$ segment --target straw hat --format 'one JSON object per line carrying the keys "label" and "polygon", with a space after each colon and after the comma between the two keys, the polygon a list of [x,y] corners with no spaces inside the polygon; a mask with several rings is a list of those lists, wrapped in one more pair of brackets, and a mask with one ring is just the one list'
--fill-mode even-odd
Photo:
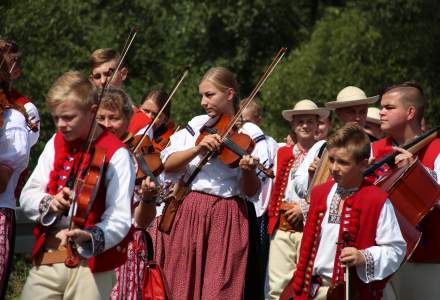
{"label": "straw hat", "polygon": [[338,93],[336,101],[327,102],[325,105],[328,108],[332,109],[336,109],[340,108],[360,105],[365,104],[371,104],[376,102],[379,98],[379,96],[367,97],[364,91],[359,88],[352,86],[347,86]]}
{"label": "straw hat", "polygon": [[328,109],[324,108],[319,108],[313,101],[306,99],[305,99],[296,103],[293,109],[289,110],[283,110],[282,113],[283,118],[287,120],[288,121],[292,121],[292,117],[295,115],[317,115],[320,117],[324,118],[328,117],[329,113]]}
{"label": "straw hat", "polygon": [[366,121],[369,122],[380,125],[380,111],[378,108],[374,107],[369,107],[368,109]]}

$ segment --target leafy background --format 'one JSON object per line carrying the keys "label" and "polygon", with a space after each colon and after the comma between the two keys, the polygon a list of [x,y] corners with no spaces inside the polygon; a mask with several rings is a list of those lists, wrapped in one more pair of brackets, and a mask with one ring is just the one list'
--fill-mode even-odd
{"label": "leafy background", "polygon": [[288,47],[290,53],[265,84],[258,97],[264,113],[263,130],[280,140],[290,129],[280,116],[281,110],[291,108],[299,99],[312,99],[322,104],[335,98],[339,90],[348,85],[360,86],[369,95],[376,95],[387,85],[408,80],[416,80],[424,87],[429,103],[427,114],[428,126],[438,125],[440,76],[440,2],[435,0],[373,0],[369,1],[351,0],[274,0],[224,1],[182,0],[178,1],[154,0],[94,0],[84,1],[62,0],[2,0],[0,4],[0,36],[16,40],[23,51],[22,76],[15,86],[25,95],[33,99],[40,111],[42,118],[41,138],[33,150],[31,161],[33,167],[45,143],[54,132],[54,127],[48,110],[44,103],[45,95],[55,79],[70,68],[89,73],[88,57],[93,50],[104,47],[121,48],[132,26],[139,27],[139,33],[128,55],[129,77],[124,87],[136,104],[150,88],[159,87],[169,90],[185,65],[191,64],[191,71],[173,100],[172,118],[179,124],[184,124],[193,116],[202,112],[198,95],[198,81],[206,70],[213,66],[226,66],[235,72],[241,84],[241,96],[248,95],[260,74],[280,47]]}

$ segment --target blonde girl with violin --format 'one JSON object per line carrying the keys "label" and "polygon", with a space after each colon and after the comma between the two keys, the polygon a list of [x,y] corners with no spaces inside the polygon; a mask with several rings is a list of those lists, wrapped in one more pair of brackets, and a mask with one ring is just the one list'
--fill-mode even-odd
{"label": "blonde girl with violin", "polygon": [[28,138],[28,130],[26,117],[26,113],[13,102],[10,91],[10,86],[11,78],[7,61],[7,57],[10,49],[0,44],[0,251],[1,255],[0,266],[0,299],[4,298],[7,286],[9,275],[11,259],[13,254],[14,246],[15,216],[16,198],[14,193],[21,173],[27,166],[29,158],[30,142]]}
{"label": "blonde girl with violin", "polygon": [[[58,130],[47,143],[32,174],[26,184],[20,198],[20,203],[26,216],[38,224],[35,229],[36,240],[33,251],[33,264],[21,295],[21,299],[108,299],[115,279],[114,269],[125,262],[128,242],[126,238],[131,226],[131,199],[133,192],[135,177],[134,167],[129,153],[122,142],[102,127],[97,126],[95,133],[91,138],[90,151],[86,148],[90,129],[94,125],[97,106],[98,94],[90,81],[78,72],[70,70],[57,79],[48,92],[46,101]],[[77,178],[83,178],[87,182],[87,170],[96,171],[89,168],[91,160],[101,151],[105,151],[105,157],[97,167],[101,171],[100,180],[96,186],[88,188],[89,194],[83,193],[84,189],[76,188],[81,184]],[[71,243],[80,260],[78,265],[70,265],[66,259],[68,250]],[[72,216],[79,217],[76,212],[86,209],[85,224],[81,225],[75,217],[71,223]],[[72,203],[79,197],[85,197],[86,201],[82,204],[75,202],[75,210]]]}
{"label": "blonde girl with violin", "polygon": [[[243,295],[248,249],[248,225],[246,204],[244,198],[253,196],[259,192],[261,184],[256,172],[257,159],[246,154],[239,162],[239,168],[231,168],[214,156],[201,170],[189,186],[190,192],[184,199],[177,213],[169,236],[164,234],[164,259],[163,266],[170,289],[172,299],[241,299]],[[233,73],[223,67],[216,67],[207,71],[199,83],[199,91],[202,106],[207,115],[195,116],[185,128],[171,136],[171,145],[161,153],[166,173],[175,174],[191,173],[206,151],[218,151],[222,148],[220,134],[206,134],[198,144],[196,142],[204,125],[224,115],[232,117],[238,109],[238,84]],[[252,126],[247,123],[239,130],[253,137]],[[253,154],[258,152],[260,147],[257,143]]]}
{"label": "blonde girl with violin", "polygon": [[[153,181],[147,176],[138,187],[136,185],[133,200],[134,221],[132,241],[128,244],[127,255],[127,262],[116,269],[116,283],[113,288],[110,299],[137,299],[139,289],[142,285],[144,264],[140,257],[142,255],[146,256],[147,249],[142,240],[142,232],[154,219],[156,212],[156,203],[155,199],[158,188]],[[97,122],[115,135],[118,139],[122,140],[127,133],[130,120],[133,115],[133,111],[129,97],[123,90],[113,88],[109,88],[104,91],[103,97],[97,115]],[[133,164],[136,164],[133,157]]]}

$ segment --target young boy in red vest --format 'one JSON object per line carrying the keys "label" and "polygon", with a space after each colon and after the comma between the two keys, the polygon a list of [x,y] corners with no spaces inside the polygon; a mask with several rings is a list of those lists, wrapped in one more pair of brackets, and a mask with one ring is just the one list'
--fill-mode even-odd
{"label": "young boy in red vest", "polygon": [[[50,298],[89,299],[107,299],[114,283],[114,269],[126,261],[126,237],[131,225],[131,199],[134,183],[134,167],[128,152],[117,138],[101,127],[97,127],[91,147],[96,154],[97,149],[105,150],[105,154],[102,177],[95,190],[97,195],[89,201],[84,226],[69,228],[70,217],[76,214],[71,203],[81,194],[81,189],[72,190],[79,175],[78,170],[85,170],[92,158],[90,152],[83,155],[89,131],[94,121],[97,98],[97,94],[91,82],[78,72],[69,71],[56,80],[47,95],[47,103],[50,109],[58,131],[47,143],[31,176],[25,186],[20,198],[21,205],[26,215],[38,224],[35,229],[36,241],[33,251],[33,266],[22,292],[22,299],[46,299]],[[81,260],[78,266],[69,269],[64,263],[67,256],[66,247],[68,237],[73,243],[73,247],[79,255]]]}
{"label": "young boy in red vest", "polygon": [[293,289],[294,299],[326,299],[329,288],[344,281],[345,266],[350,268],[350,286],[359,299],[368,300],[381,299],[386,278],[397,270],[404,258],[406,247],[392,204],[387,198],[387,194],[363,180],[363,170],[367,168],[370,154],[370,143],[367,135],[362,128],[352,123],[341,128],[327,142],[327,148],[330,164],[330,173],[334,180],[318,186],[311,191],[311,204],[301,243],[301,247],[297,269],[289,286]]}
{"label": "young boy in red vest", "polygon": [[272,190],[268,211],[268,233],[271,239],[270,244],[268,266],[268,272],[269,294],[270,299],[277,299],[291,278],[296,267],[298,249],[302,234],[302,214],[306,212],[302,210],[301,206],[304,200],[299,198],[289,187],[291,182],[295,177],[296,170],[303,160],[309,149],[315,142],[315,135],[319,117],[327,117],[329,113],[326,109],[317,107],[315,103],[309,100],[300,100],[292,110],[284,110],[282,114],[284,118],[291,123],[292,131],[292,135],[296,142],[294,145],[287,145],[278,149],[276,157],[275,171],[276,175]]}
{"label": "young boy in red vest", "polygon": [[[372,158],[377,161],[395,150],[401,152],[396,158],[395,163],[400,166],[410,163],[416,158],[422,163],[436,180],[440,183],[440,137],[434,139],[414,155],[408,152],[396,147],[408,143],[423,132],[421,125],[427,101],[421,87],[413,82],[407,82],[400,84],[394,85],[385,89],[381,97],[381,108],[380,115],[381,129],[389,136],[372,144]],[[392,278],[391,285],[396,299],[437,299],[440,294],[439,276],[440,272],[439,256],[440,250],[440,209],[436,205],[421,224],[422,234],[422,239],[412,256],[411,262],[405,264]]]}

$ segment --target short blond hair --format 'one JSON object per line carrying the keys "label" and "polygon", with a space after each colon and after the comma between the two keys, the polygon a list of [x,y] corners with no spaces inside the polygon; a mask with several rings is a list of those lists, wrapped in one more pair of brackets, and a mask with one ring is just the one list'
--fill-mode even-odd
{"label": "short blond hair", "polygon": [[91,68],[93,69],[99,66],[104,63],[114,60],[115,60],[119,61],[120,57],[120,55],[118,52],[111,48],[99,48],[101,49],[97,49],[89,56],[89,60]]}
{"label": "short blond hair", "polygon": [[[130,98],[122,89],[113,88],[109,88],[104,91],[104,93],[100,104],[100,108],[105,109],[112,111],[121,111],[124,116],[127,120],[130,120],[133,114],[132,102]],[[101,90],[98,92],[100,93],[103,91]]]}
{"label": "short blond hair", "polygon": [[356,163],[358,163],[365,159],[368,159],[370,156],[370,141],[368,136],[362,128],[356,124],[352,123],[348,123],[342,127],[335,132],[335,134],[330,137],[327,142],[327,150],[335,148],[345,148],[352,156]]}
{"label": "short blond hair", "polygon": [[83,76],[80,72],[76,71],[68,71],[58,78],[53,84],[49,90],[46,98],[46,102],[50,109],[54,108],[64,101],[66,101],[66,97],[72,94],[75,96],[74,99],[75,103],[80,109],[85,110],[89,109],[92,105],[97,104],[97,95],[96,90],[93,84],[89,81],[87,77]]}

